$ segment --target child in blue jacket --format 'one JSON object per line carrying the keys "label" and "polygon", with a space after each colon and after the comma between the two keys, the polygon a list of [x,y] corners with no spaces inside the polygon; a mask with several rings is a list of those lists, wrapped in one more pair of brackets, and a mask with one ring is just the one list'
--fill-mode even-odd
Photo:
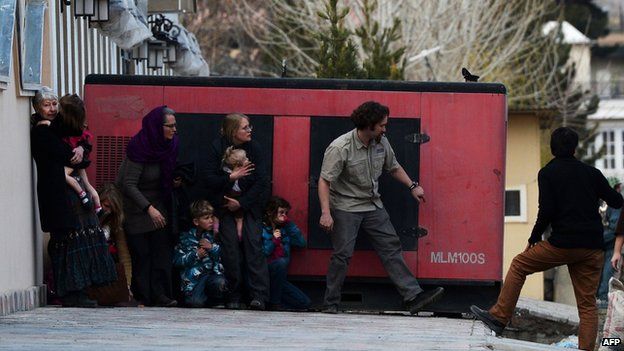
{"label": "child in blue jacket", "polygon": [[180,234],[180,241],[174,252],[174,266],[182,268],[180,273],[182,282],[181,288],[184,294],[186,305],[192,307],[203,307],[224,297],[227,285],[223,273],[223,267],[221,263],[220,246],[214,242],[213,231],[214,220],[212,207],[206,200],[201,200],[191,203],[190,211],[194,227],[188,231]]}
{"label": "child in blue jacket", "polygon": [[268,201],[263,222],[263,231],[262,235],[263,243],[263,251],[267,259],[270,277],[270,293],[269,308],[275,310],[285,309],[294,310],[305,310],[310,307],[311,301],[307,295],[291,283],[287,281],[287,273],[290,260],[290,252],[291,246],[298,247],[306,247],[306,242],[300,230],[293,222],[288,220],[287,214],[291,207],[285,199],[275,196]]}

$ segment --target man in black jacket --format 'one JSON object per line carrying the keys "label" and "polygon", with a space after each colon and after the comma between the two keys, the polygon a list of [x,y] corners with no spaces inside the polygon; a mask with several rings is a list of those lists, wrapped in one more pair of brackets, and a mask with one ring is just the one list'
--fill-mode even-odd
{"label": "man in black jacket", "polygon": [[[496,333],[500,334],[512,317],[519,295],[527,275],[562,265],[567,265],[570,274],[580,316],[579,333],[579,349],[593,351],[597,334],[597,311],[595,295],[599,282],[603,259],[603,229],[598,209],[598,200],[603,199],[610,207],[619,208],[623,205],[623,197],[610,187],[608,182],[599,170],[576,159],[574,155],[578,142],[578,134],[568,127],[561,127],[552,132],[550,145],[551,151],[555,158],[538,172],[539,206],[538,216],[525,251],[514,258],[508,272],[496,304],[488,312],[474,305],[470,308],[476,318],[482,321]],[[542,240],[542,234],[550,224],[553,232],[546,242]]]}

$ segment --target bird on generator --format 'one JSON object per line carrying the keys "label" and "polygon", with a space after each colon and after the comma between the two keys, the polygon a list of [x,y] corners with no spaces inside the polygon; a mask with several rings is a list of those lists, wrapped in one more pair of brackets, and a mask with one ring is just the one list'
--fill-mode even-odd
{"label": "bird on generator", "polygon": [[462,68],[461,72],[466,82],[478,82],[479,76],[471,74],[466,68]]}

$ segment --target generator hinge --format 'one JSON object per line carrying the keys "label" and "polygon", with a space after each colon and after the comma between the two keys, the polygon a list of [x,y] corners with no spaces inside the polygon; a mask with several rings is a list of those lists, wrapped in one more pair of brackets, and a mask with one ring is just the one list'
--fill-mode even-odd
{"label": "generator hinge", "polygon": [[419,144],[423,144],[429,142],[430,140],[430,136],[424,133],[412,133],[414,134],[409,134],[405,136],[405,141],[411,143]]}

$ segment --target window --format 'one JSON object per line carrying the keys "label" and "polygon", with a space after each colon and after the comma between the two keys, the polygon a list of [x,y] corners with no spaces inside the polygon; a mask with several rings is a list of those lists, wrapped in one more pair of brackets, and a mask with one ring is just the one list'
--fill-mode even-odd
{"label": "window", "polygon": [[8,83],[10,81],[11,71],[11,64],[13,41],[15,18],[16,0],[0,0],[0,82]]}
{"label": "window", "polygon": [[505,222],[527,222],[526,193],[526,185],[519,185],[521,186],[508,187],[505,191]]}
{"label": "window", "polygon": [[605,148],[605,153],[602,159],[603,163],[603,169],[615,169],[615,135],[614,131],[602,131],[602,141]]}
{"label": "window", "polygon": [[21,74],[22,88],[25,90],[37,90],[41,87],[43,38],[44,15],[46,4],[45,0],[28,0],[25,7],[24,16],[23,30],[21,38]]}

